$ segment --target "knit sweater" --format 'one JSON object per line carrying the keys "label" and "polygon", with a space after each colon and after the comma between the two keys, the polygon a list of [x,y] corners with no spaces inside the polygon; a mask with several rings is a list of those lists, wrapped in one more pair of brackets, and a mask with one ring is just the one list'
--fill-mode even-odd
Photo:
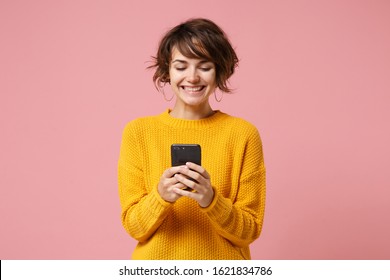
{"label": "knit sweater", "polygon": [[[160,115],[140,118],[129,122],[124,129],[118,165],[119,196],[122,209],[122,222],[125,229],[138,243],[132,255],[132,259],[163,259],[167,260],[194,259],[250,259],[249,244],[259,237],[262,228],[265,204],[265,171],[261,140],[257,129],[245,120],[217,111],[210,117],[198,120],[186,120],[172,117],[168,110]],[[170,146],[174,143],[185,144],[200,144],[202,151],[202,165],[209,173],[214,191],[214,196],[210,205],[205,208],[200,207],[196,201],[187,197],[182,197],[173,203],[167,202],[159,195],[157,187],[163,172],[171,166]]]}

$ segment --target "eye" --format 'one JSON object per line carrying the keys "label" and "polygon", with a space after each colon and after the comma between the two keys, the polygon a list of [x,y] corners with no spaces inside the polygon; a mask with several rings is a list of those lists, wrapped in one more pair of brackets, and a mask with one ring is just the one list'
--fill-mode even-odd
{"label": "eye", "polygon": [[207,72],[211,70],[211,68],[209,67],[201,67],[200,70],[204,72]]}
{"label": "eye", "polygon": [[178,71],[183,71],[187,68],[183,67],[176,67],[174,68]]}

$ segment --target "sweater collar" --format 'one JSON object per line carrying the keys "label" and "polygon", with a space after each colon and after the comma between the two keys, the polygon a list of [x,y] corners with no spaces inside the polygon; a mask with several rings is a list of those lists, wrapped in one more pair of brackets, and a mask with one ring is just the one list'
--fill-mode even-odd
{"label": "sweater collar", "polygon": [[201,128],[211,126],[220,123],[220,121],[228,116],[228,115],[218,110],[214,111],[215,113],[209,117],[197,120],[192,120],[177,118],[173,117],[170,115],[171,109],[167,109],[167,110],[162,113],[163,114],[158,115],[158,119],[165,124],[173,127],[182,128]]}

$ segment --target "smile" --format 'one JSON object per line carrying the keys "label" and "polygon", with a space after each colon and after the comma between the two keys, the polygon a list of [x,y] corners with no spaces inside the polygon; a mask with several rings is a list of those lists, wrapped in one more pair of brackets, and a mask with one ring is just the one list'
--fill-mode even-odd
{"label": "smile", "polygon": [[197,87],[191,86],[181,86],[181,88],[188,92],[197,92],[201,91],[206,87],[204,86],[195,86]]}

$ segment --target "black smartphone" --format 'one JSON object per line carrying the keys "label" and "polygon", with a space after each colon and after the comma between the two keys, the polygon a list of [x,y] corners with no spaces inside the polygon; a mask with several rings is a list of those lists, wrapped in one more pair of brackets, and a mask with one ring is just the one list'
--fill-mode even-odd
{"label": "black smartphone", "polygon": [[174,166],[185,165],[187,161],[188,162],[192,162],[201,165],[201,148],[199,144],[172,144],[171,147],[171,156],[172,166]]}
{"label": "black smartphone", "polygon": [[[188,162],[192,162],[196,164],[201,165],[201,146],[198,144],[172,144],[171,147],[171,158],[172,166],[177,166],[184,165]],[[184,190],[190,191],[193,189],[189,188],[185,188]]]}

